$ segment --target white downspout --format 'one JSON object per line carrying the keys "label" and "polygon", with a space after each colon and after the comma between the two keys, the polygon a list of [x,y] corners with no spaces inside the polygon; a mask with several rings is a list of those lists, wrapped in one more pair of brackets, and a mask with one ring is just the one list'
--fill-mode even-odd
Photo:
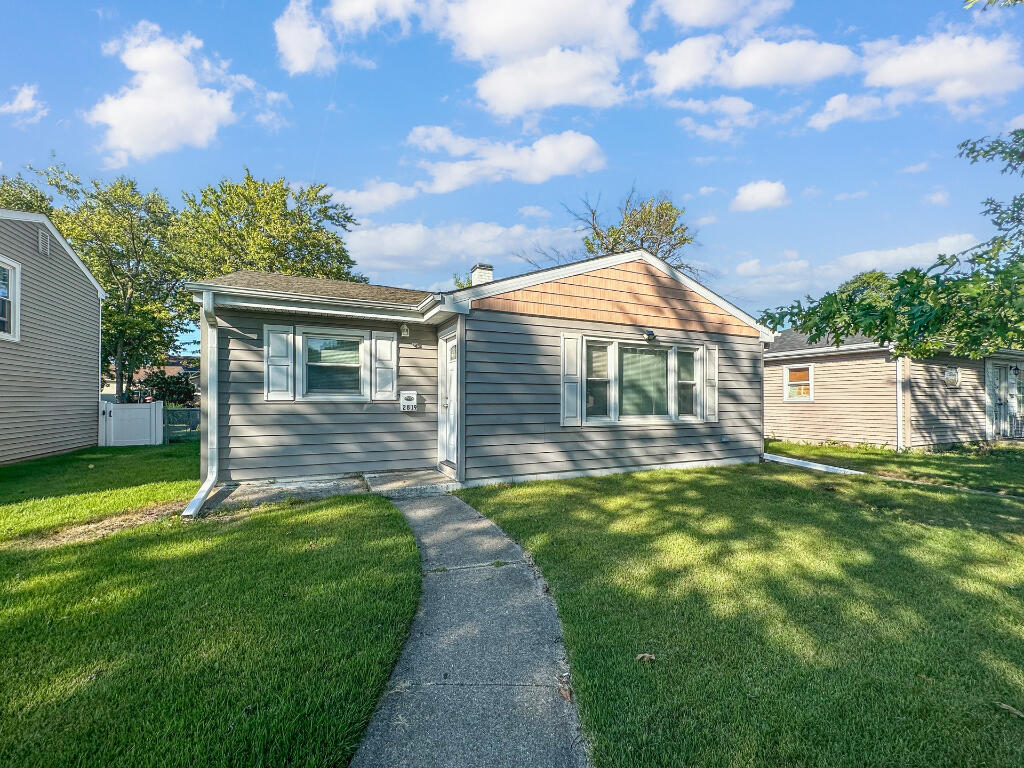
{"label": "white downspout", "polygon": [[214,309],[214,300],[212,291],[204,291],[202,302],[202,320],[206,326],[206,359],[201,362],[207,367],[207,388],[203,395],[206,404],[207,422],[207,473],[203,483],[195,496],[181,513],[183,518],[193,519],[199,516],[204,504],[217,482],[219,466],[218,408],[219,404],[218,370],[219,366],[218,354],[218,331],[217,320]]}
{"label": "white downspout", "polygon": [[897,356],[895,361],[896,369],[896,386],[897,408],[897,450],[901,451],[905,448],[904,425],[904,391],[902,370],[901,357]]}

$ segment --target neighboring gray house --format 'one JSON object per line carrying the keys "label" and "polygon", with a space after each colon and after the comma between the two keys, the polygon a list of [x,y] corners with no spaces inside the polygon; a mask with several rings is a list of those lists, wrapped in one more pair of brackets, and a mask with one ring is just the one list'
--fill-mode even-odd
{"label": "neighboring gray house", "polygon": [[646,468],[757,461],[762,451],[761,346],[772,334],[740,310],[658,258],[636,250],[494,281],[487,265],[474,266],[472,287],[441,293],[244,271],[188,286],[202,306],[201,336],[204,488],[189,508],[195,513],[215,483],[334,476],[352,473],[437,468],[465,486],[507,480],[569,477]]}
{"label": "neighboring gray house", "polygon": [[0,372],[0,464],[97,445],[99,430],[101,300],[106,296],[92,275],[45,215],[0,209]]}
{"label": "neighboring gray house", "polygon": [[807,336],[790,330],[781,332],[765,350],[765,433],[770,437],[794,441],[880,445],[898,449],[922,448],[966,442],[1024,438],[1024,351],[1006,350],[989,358],[977,359],[940,355],[924,360],[893,356],[889,348],[862,336],[848,338],[838,346],[823,339],[811,344]]}

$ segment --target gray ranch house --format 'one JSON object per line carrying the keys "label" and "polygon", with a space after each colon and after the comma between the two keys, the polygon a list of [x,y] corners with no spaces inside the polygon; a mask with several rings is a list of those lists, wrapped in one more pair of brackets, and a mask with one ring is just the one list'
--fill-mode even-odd
{"label": "gray ranch house", "polygon": [[0,372],[0,465],[96,445],[99,438],[101,303],[106,294],[84,264],[46,216],[41,214],[0,209]]}
{"label": "gray ranch house", "polygon": [[196,514],[216,484],[338,477],[346,474],[435,469],[460,485],[604,474],[642,469],[757,461],[762,453],[762,344],[773,335],[747,314],[658,258],[634,250],[494,281],[489,265],[474,266],[471,287],[444,293],[245,271],[188,286],[202,307],[201,356],[203,486],[185,513]]}
{"label": "gray ranch house", "polygon": [[1024,350],[1005,350],[986,358],[976,359],[941,354],[925,360],[894,356],[889,348],[863,336],[852,337],[837,346],[824,339],[812,343],[807,336],[788,329],[780,333],[765,351],[765,426],[768,437],[800,442],[833,441],[848,444],[880,445],[898,449],[924,449],[957,443],[1007,439],[1024,439]]}

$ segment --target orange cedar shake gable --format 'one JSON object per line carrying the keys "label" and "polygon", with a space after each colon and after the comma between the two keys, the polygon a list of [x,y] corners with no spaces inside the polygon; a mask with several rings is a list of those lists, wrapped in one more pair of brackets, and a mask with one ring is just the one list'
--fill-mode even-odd
{"label": "orange cedar shake gable", "polygon": [[704,298],[644,260],[629,262],[472,301],[472,309],[500,311],[565,319],[582,320],[656,328],[759,337],[759,331]]}

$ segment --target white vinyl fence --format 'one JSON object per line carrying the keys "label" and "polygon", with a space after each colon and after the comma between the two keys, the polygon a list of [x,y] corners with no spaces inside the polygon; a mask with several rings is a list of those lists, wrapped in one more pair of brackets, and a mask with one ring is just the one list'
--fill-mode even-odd
{"label": "white vinyl fence", "polygon": [[100,403],[101,412],[100,419],[100,446],[157,445],[162,444],[164,435],[163,424],[163,403],[158,401],[153,403],[131,404],[120,404],[105,402]]}

